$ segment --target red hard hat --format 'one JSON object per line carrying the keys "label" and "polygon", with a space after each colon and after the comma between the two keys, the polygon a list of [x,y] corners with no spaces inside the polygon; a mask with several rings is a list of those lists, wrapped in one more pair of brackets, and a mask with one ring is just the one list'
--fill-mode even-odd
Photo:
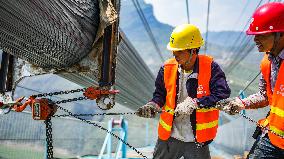
{"label": "red hard hat", "polygon": [[284,32],[284,3],[275,2],[273,3],[268,3],[258,8],[253,14],[249,29],[245,32],[249,35],[253,35],[269,33],[276,32]]}

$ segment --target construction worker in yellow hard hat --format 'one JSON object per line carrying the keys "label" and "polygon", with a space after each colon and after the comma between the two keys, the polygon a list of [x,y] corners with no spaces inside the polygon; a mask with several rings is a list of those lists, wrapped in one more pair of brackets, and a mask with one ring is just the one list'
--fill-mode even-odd
{"label": "construction worker in yellow hard hat", "polygon": [[150,118],[154,118],[158,112],[162,112],[160,115],[158,130],[158,139],[153,156],[154,159],[177,159],[181,158],[188,159],[210,159],[210,155],[208,145],[215,137],[217,132],[219,111],[213,107],[217,101],[230,97],[230,90],[226,81],[225,75],[217,63],[213,61],[213,58],[205,55],[199,55],[199,49],[204,43],[200,32],[198,28],[191,24],[183,24],[175,28],[171,35],[167,48],[172,51],[174,57],[166,61],[159,71],[155,83],[156,88],[153,94],[153,98],[145,105],[139,108],[137,115],[143,117]]}

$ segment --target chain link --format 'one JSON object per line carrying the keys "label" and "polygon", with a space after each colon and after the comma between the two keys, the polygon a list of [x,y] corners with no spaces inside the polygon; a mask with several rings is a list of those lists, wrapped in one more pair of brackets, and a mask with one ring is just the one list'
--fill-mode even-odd
{"label": "chain link", "polygon": [[[277,136],[283,139],[284,139],[284,136],[278,134],[272,130],[268,129],[268,128],[261,125],[256,121],[242,113],[237,111],[234,111],[239,114],[244,118],[252,122],[253,123],[254,123],[261,128],[268,131]],[[245,91],[257,78],[261,73],[261,71],[259,71],[259,73],[249,82],[251,83],[248,83],[245,87],[239,94],[239,95]],[[239,99],[242,101],[242,100],[240,97]]]}
{"label": "chain link", "polygon": [[[72,114],[75,116],[97,116],[112,115],[133,115],[138,113],[136,112],[127,112],[123,113],[101,113],[87,114]],[[60,115],[54,115],[51,117],[68,117],[71,115],[67,114],[64,114]]]}
{"label": "chain link", "polygon": [[60,104],[65,103],[78,101],[83,100],[88,100],[88,98],[86,97],[76,97],[78,98],[66,99],[59,101],[55,101],[56,104]]}
{"label": "chain link", "polygon": [[95,123],[79,117],[67,110],[60,106],[56,106],[60,109],[67,113],[71,116],[80,120],[83,122],[84,122],[99,128],[104,131],[105,131],[113,136],[117,139],[124,143],[126,145],[133,150],[138,154],[142,156],[145,159],[147,159],[147,156],[144,155],[134,147],[118,136],[112,132],[105,128],[100,125],[99,125]]}
{"label": "chain link", "polygon": [[52,131],[52,126],[51,117],[48,118],[48,119],[43,122],[46,124],[46,138],[47,152],[46,151],[47,155],[47,159],[53,159],[53,146]]}
{"label": "chain link", "polygon": [[242,116],[244,118],[248,120],[253,123],[254,123],[258,126],[265,130],[266,130],[275,135],[283,139],[284,139],[284,136],[283,136],[279,134],[278,134],[272,130],[268,128],[263,126],[256,121],[244,114],[240,112],[236,111],[236,112]]}
{"label": "chain link", "polygon": [[[126,112],[124,113],[102,113],[86,114],[73,114],[74,117],[75,116],[94,116],[111,115],[133,115],[139,113],[137,112]],[[263,129],[268,131],[284,139],[284,136],[278,134],[272,130],[268,129],[269,128],[264,127],[261,125],[256,121],[251,118],[240,112],[235,111],[239,114],[244,118],[255,124]],[[73,116],[71,115],[67,114],[63,114],[61,115],[53,115],[53,117],[68,117]],[[158,113],[166,112],[170,112],[170,111],[163,110],[161,111],[156,112]],[[201,143],[197,143],[197,145],[199,144]]]}
{"label": "chain link", "polygon": [[[96,116],[111,115],[135,115],[139,112],[137,111],[133,112],[129,112],[119,113],[112,112],[110,113],[101,113],[87,114],[81,113],[83,114],[72,114],[75,116]],[[72,115],[67,114],[64,114],[60,115],[54,115],[51,117],[69,117]],[[160,113],[165,112],[172,113],[170,112],[174,113],[174,111],[170,110],[159,110],[161,111],[156,111],[156,113]]]}
{"label": "chain link", "polygon": [[52,92],[46,93],[42,93],[34,95],[32,96],[39,97],[43,97],[56,95],[69,94],[74,93],[83,92],[88,88],[82,88],[80,89],[71,90],[63,91]]}

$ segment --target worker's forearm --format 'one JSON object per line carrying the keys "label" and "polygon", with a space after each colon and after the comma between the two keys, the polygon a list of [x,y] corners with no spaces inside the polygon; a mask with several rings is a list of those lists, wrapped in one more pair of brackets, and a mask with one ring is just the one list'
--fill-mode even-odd
{"label": "worker's forearm", "polygon": [[245,108],[248,109],[255,109],[264,107],[268,105],[269,105],[269,103],[267,97],[259,92],[255,94],[253,94],[243,99],[242,100],[245,105]]}

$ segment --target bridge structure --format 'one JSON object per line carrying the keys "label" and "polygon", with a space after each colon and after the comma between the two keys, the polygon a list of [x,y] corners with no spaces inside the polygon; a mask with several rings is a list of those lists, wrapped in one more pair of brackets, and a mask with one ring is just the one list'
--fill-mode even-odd
{"label": "bridge structure", "polygon": [[[104,1],[89,0],[21,1],[12,0],[0,2],[0,41],[1,57],[0,82],[1,100],[5,95],[13,97],[26,96],[51,92],[57,92],[62,87],[54,88],[49,88],[54,85],[56,79],[62,83],[58,85],[70,86],[66,90],[78,90],[51,94],[41,95],[52,100],[59,101],[60,105],[55,115],[43,122],[32,119],[33,107],[22,113],[18,113],[13,111],[0,117],[0,158],[43,158],[69,158],[73,157],[82,158],[127,158],[127,152],[136,154],[136,158],[150,158],[157,135],[156,132],[158,120],[142,119],[135,116],[135,110],[146,103],[151,99],[155,81],[155,76],[119,26],[119,17],[121,1],[117,0]],[[230,157],[234,154],[249,150],[252,140],[246,141],[248,134],[253,131],[253,124],[242,118],[221,113],[220,118],[220,131],[225,132],[219,135],[215,142],[211,145],[210,149],[215,156]],[[120,90],[119,95],[108,94],[94,100],[87,101],[83,98],[78,98],[81,94],[72,94],[83,92],[77,89],[87,88],[91,86],[103,91]],[[132,0],[154,47],[160,58],[163,59],[156,40],[149,24],[137,0]],[[231,63],[226,69],[229,74],[246,56],[241,56],[236,63]],[[207,33],[209,22],[210,4],[209,0],[207,14]],[[248,45],[240,49],[252,51],[253,47]],[[250,111],[244,113],[249,115],[262,116]],[[111,117],[120,115],[118,123]],[[247,41],[252,40],[239,38],[235,41]],[[35,82],[24,82],[25,86],[18,84],[25,80]],[[41,76],[42,80],[37,83],[35,78]],[[188,7],[187,7],[187,15],[190,22]],[[82,115],[81,108],[87,112]],[[206,44],[206,50],[211,45]],[[244,92],[239,93],[244,97]],[[33,84],[38,86],[31,88]],[[39,87],[48,88],[44,90]],[[115,152],[111,147],[116,148]],[[239,125],[234,130],[235,125]],[[113,141],[110,137],[115,137]]]}

